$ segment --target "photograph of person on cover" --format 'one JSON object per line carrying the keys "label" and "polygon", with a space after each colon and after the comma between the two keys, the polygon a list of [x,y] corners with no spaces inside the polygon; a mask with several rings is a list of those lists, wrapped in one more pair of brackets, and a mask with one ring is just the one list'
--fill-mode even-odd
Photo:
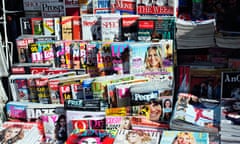
{"label": "photograph of person on cover", "polygon": [[175,138],[174,139],[172,143],[173,144],[196,144],[195,139],[192,133],[190,132],[179,132]]}
{"label": "photograph of person on cover", "polygon": [[137,0],[138,4],[138,6],[146,6],[146,3],[145,5],[144,0]]}
{"label": "photograph of person on cover", "polygon": [[101,144],[100,139],[101,138],[95,137],[84,137],[77,143],[80,144]]}
{"label": "photograph of person on cover", "polygon": [[160,47],[153,45],[149,47],[148,48],[145,54],[145,59],[144,61],[146,65],[146,72],[155,72],[160,71],[160,70],[162,67],[163,66],[162,61],[161,51]]}
{"label": "photograph of person on cover", "polygon": [[0,132],[0,143],[3,144],[11,144],[15,143],[19,140],[23,139],[24,135],[23,126],[21,125],[19,125],[15,124],[17,125],[12,125],[1,131]]}
{"label": "photograph of person on cover", "polygon": [[125,129],[129,130],[132,129],[131,121],[131,117],[127,117],[127,116],[123,118],[121,122],[120,129]]}
{"label": "photograph of person on cover", "polygon": [[57,142],[56,144],[64,144],[64,143],[67,139],[67,130],[66,123],[66,119],[65,115],[60,115],[56,123],[55,128],[55,135]]}
{"label": "photograph of person on cover", "polygon": [[151,138],[148,133],[146,133],[142,130],[131,130],[133,131],[129,131],[126,135],[126,139],[128,142],[128,144],[142,144],[151,142],[152,139]]}
{"label": "photograph of person on cover", "polygon": [[150,120],[155,121],[160,121],[161,120],[162,112],[162,107],[161,102],[159,102],[155,100],[151,100],[150,103]]}
{"label": "photograph of person on cover", "polygon": [[172,103],[170,99],[165,99],[163,103],[163,120],[166,121],[170,120],[172,111]]}

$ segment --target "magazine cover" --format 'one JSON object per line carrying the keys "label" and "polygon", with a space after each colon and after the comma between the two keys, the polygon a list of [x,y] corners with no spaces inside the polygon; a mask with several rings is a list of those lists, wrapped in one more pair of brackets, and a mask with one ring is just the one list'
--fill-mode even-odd
{"label": "magazine cover", "polygon": [[99,75],[108,75],[112,74],[113,65],[112,64],[112,58],[111,47],[111,43],[109,42],[98,42],[97,45],[97,66],[99,73]]}
{"label": "magazine cover", "polygon": [[85,118],[73,119],[72,121],[72,125],[73,127],[72,128],[73,130],[78,129],[84,130],[91,129],[103,129],[107,128],[105,126],[106,122],[105,117],[98,117],[94,118]]}
{"label": "magazine cover", "polygon": [[36,123],[17,122],[11,122],[7,121],[2,124],[0,134],[0,143],[4,144],[5,143],[18,144],[29,143],[40,144],[42,136],[39,132],[38,128]]}
{"label": "magazine cover", "polygon": [[30,59],[31,61],[29,62],[36,63],[43,63],[43,55],[42,50],[41,48],[43,47],[38,46],[38,43],[30,43],[28,47],[30,55]]}
{"label": "magazine cover", "polygon": [[132,15],[136,14],[136,1],[134,0],[111,0],[111,8],[113,13],[119,13],[121,15]]}
{"label": "magazine cover", "polygon": [[76,69],[80,69],[80,43],[82,42],[78,41],[72,41],[72,43],[70,45],[70,53],[71,61],[72,65],[71,68]]}
{"label": "magazine cover", "polygon": [[147,77],[152,77],[155,79],[167,80],[169,81],[169,85],[172,85],[173,77],[173,59],[168,57],[168,55],[169,55],[167,50],[169,49],[170,53],[172,53],[172,40],[161,40],[161,41],[157,43],[147,42],[142,43],[144,42],[129,43],[130,59],[130,73],[133,74],[142,74]]}
{"label": "magazine cover", "polygon": [[184,128],[180,128],[187,125],[189,126],[184,129],[191,130],[209,132],[215,132],[219,131],[220,123],[220,112],[221,112],[219,103],[214,103],[208,102],[210,103],[202,102],[197,96],[187,93],[179,93],[177,97],[177,99],[171,120],[171,128],[177,128],[182,130]]}
{"label": "magazine cover", "polygon": [[115,130],[117,131],[121,129],[125,129],[129,130],[132,129],[131,120],[131,116],[112,116],[108,115],[107,117],[106,115],[106,129],[109,130]]}
{"label": "magazine cover", "polygon": [[137,14],[142,15],[151,15],[168,16],[173,16],[174,14],[174,7],[175,1],[159,0],[137,0],[136,3]]}
{"label": "magazine cover", "polygon": [[82,144],[86,143],[103,144],[113,144],[114,138],[114,136],[112,134],[105,130],[101,129],[102,130],[98,129],[94,130],[95,129],[83,130],[85,131],[78,129],[80,130],[74,130],[68,138],[66,142],[66,144],[77,144],[81,143]]}
{"label": "magazine cover", "polygon": [[137,78],[132,80],[113,83],[107,84],[108,102],[110,105],[110,107],[115,107],[130,106],[131,97],[129,88],[130,86],[135,84],[147,82],[150,79],[145,78],[141,79],[142,78]]}
{"label": "magazine cover", "polygon": [[64,41],[64,42],[65,56],[64,54],[65,58],[65,62],[66,66],[65,64],[66,67],[65,68],[71,69],[72,67],[72,63],[71,54],[72,56],[71,50],[73,46],[74,48],[74,46],[78,48],[79,49],[78,45],[73,45],[71,40],[66,40],[68,41]]}
{"label": "magazine cover", "polygon": [[86,48],[86,65],[87,73],[89,73],[92,77],[97,76],[98,76],[99,72],[98,74],[97,63],[97,44],[95,43],[87,43]]}
{"label": "magazine cover", "polygon": [[199,98],[212,100],[219,101],[220,103],[221,95],[221,73],[225,71],[229,71],[229,69],[213,69],[195,68],[190,68],[190,78],[189,76],[190,84],[190,88],[189,92],[194,95],[198,96]]}
{"label": "magazine cover", "polygon": [[43,28],[43,18],[41,17],[33,17],[29,20],[31,21],[32,34],[35,35],[43,35],[44,34],[43,31],[44,33]]}
{"label": "magazine cover", "polygon": [[35,75],[29,74],[25,74],[21,75],[11,75],[9,78],[9,83],[12,95],[13,101],[25,101],[25,102],[30,100],[31,96],[32,97],[34,96],[29,94],[31,94],[29,90],[28,79],[38,78],[42,77],[40,75],[36,74]]}
{"label": "magazine cover", "polygon": [[153,144],[158,144],[160,140],[161,134],[160,132],[147,131],[141,130],[127,130],[123,129],[118,131],[114,141],[114,144],[127,144],[136,143]]}
{"label": "magazine cover", "polygon": [[55,65],[57,68],[64,67],[65,63],[65,55],[64,57],[65,52],[64,41],[55,41],[54,49],[55,57],[54,55],[55,59]]}
{"label": "magazine cover", "polygon": [[138,39],[137,34],[138,28],[137,23],[138,25],[138,21],[137,21],[140,16],[138,15],[122,15],[121,18],[121,40],[124,41],[137,41]]}
{"label": "magazine cover", "polygon": [[84,14],[81,16],[82,20],[82,37],[83,35],[82,39],[85,40],[102,40],[102,36],[101,33],[102,35],[101,26],[101,20],[100,15],[94,14]]}
{"label": "magazine cover", "polygon": [[46,104],[50,104],[51,102],[51,100],[49,92],[48,82],[48,78],[40,77],[42,78],[39,78],[35,79],[36,87],[37,95],[40,103]]}
{"label": "magazine cover", "polygon": [[19,36],[16,40],[16,44],[18,55],[19,62],[22,63],[30,62],[29,59],[29,52],[30,50],[28,48],[29,44],[34,42],[34,40],[33,36],[27,36],[21,35],[23,36]]}
{"label": "magazine cover", "polygon": [[41,43],[43,42],[37,44],[39,45],[37,46],[41,47],[43,56],[43,62],[46,63],[52,64],[53,67],[55,67],[54,54],[54,43],[52,42]]}
{"label": "magazine cover", "polygon": [[20,17],[21,34],[23,35],[26,34],[32,34],[31,24],[30,19],[32,18],[28,17]]}
{"label": "magazine cover", "polygon": [[54,35],[56,36],[56,40],[61,40],[62,35],[61,32],[60,18],[61,17],[54,17],[54,33],[55,31]]}
{"label": "magazine cover", "polygon": [[59,117],[59,115],[57,114],[42,114],[44,115],[40,116],[40,118],[42,122],[44,130],[45,141],[50,142],[52,142],[56,140],[55,133],[55,126]]}
{"label": "magazine cover", "polygon": [[120,28],[120,23],[121,15],[117,14],[103,14],[105,15],[101,15],[101,25],[102,39],[100,40],[105,41],[120,41],[120,35],[121,37],[120,31],[121,33]]}
{"label": "magazine cover", "polygon": [[95,14],[104,14],[111,13],[110,1],[112,0],[96,0],[92,2],[92,7],[94,15]]}
{"label": "magazine cover", "polygon": [[184,131],[167,130],[165,130],[162,132],[162,136],[160,142],[162,144],[176,144],[181,143],[198,144],[209,144],[209,135],[208,133],[200,132]]}
{"label": "magazine cover", "polygon": [[112,42],[111,45],[111,51],[112,61],[113,69],[113,73],[118,74],[125,74],[129,73],[129,50],[128,43],[126,42]]}
{"label": "magazine cover", "polygon": [[67,126],[67,133],[70,134],[73,130],[72,120],[76,120],[86,118],[105,118],[105,112],[97,111],[99,112],[93,111],[87,111],[71,110],[66,110],[66,116],[67,120],[66,118]]}
{"label": "magazine cover", "polygon": [[72,25],[73,31],[73,40],[81,40],[82,38],[82,34],[81,21],[81,17],[79,16],[73,16],[72,19],[72,23],[73,27]]}
{"label": "magazine cover", "polygon": [[62,36],[62,40],[72,40],[73,31],[72,30],[72,16],[62,16],[61,19],[61,28]]}
{"label": "magazine cover", "polygon": [[43,29],[44,35],[54,35],[55,31],[54,30],[54,18],[49,18],[43,17]]}
{"label": "magazine cover", "polygon": [[238,100],[240,99],[240,95],[238,93],[240,89],[239,86],[239,82],[238,78],[240,74],[240,72],[238,71],[229,72],[225,71],[227,72],[222,72],[221,77],[221,87],[222,89],[221,94],[221,98],[226,100],[230,99],[228,100]]}

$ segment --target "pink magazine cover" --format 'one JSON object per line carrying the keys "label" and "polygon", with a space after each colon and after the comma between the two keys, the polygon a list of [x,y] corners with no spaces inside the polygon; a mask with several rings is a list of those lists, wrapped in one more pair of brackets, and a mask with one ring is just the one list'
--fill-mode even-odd
{"label": "pink magazine cover", "polygon": [[55,131],[55,126],[58,119],[59,115],[55,114],[44,114],[40,117],[43,124],[44,130],[44,134],[46,141],[51,142],[52,140],[52,142],[56,140]]}
{"label": "pink magazine cover", "polygon": [[129,50],[128,43],[124,42],[114,42],[112,43],[111,44],[111,52],[113,68],[113,73],[120,74],[124,74],[129,73]]}

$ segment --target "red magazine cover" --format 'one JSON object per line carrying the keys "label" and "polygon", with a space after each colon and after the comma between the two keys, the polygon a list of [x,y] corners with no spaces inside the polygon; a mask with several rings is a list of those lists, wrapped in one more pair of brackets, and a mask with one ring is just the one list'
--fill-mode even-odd
{"label": "red magazine cover", "polygon": [[82,31],[81,26],[81,17],[79,16],[73,16],[72,18],[72,22],[73,36],[73,40],[81,40],[82,38],[82,33],[81,29]]}

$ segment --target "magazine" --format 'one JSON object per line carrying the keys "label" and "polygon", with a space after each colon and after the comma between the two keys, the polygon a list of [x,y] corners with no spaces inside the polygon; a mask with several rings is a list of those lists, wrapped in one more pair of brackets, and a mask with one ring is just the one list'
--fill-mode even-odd
{"label": "magazine", "polygon": [[117,14],[103,14],[105,15],[101,15],[101,25],[102,39],[100,40],[105,41],[120,41],[120,28],[119,24],[120,24],[121,15]]}
{"label": "magazine", "polygon": [[171,128],[177,130],[184,130],[182,129],[188,130],[208,132],[218,132],[220,127],[220,105],[219,103],[203,102],[196,96],[188,93],[178,93],[177,98],[173,112],[170,123]]}
{"label": "magazine", "polygon": [[113,13],[119,13],[121,15],[132,15],[136,14],[136,1],[134,0],[111,0],[111,8]]}
{"label": "magazine", "polygon": [[122,15],[121,20],[121,40],[124,41],[137,41],[138,39],[137,34],[138,28],[137,26],[139,15]]}
{"label": "magazine", "polygon": [[158,144],[160,140],[161,134],[160,132],[155,132],[143,130],[127,130],[123,129],[118,131],[114,141],[114,144],[129,144],[134,142],[135,143],[153,144]]}
{"label": "magazine", "polygon": [[75,129],[68,138],[66,142],[66,144],[75,144],[82,143],[80,144],[86,143],[103,144],[113,144],[114,138],[114,136],[110,133],[107,131],[103,129],[90,129],[82,131],[81,129]]}
{"label": "magazine", "polygon": [[[6,121],[8,122],[4,122],[2,125],[0,133],[1,134],[0,138],[1,142],[0,143],[11,143],[18,144],[29,143],[40,144],[41,142],[42,136],[39,132],[38,130],[37,123],[16,122],[14,122]],[[10,133],[12,132],[16,132],[15,133],[8,136],[5,136]]]}
{"label": "magazine", "polygon": [[167,130],[163,130],[162,135],[160,142],[162,144],[167,144],[184,143],[188,143],[195,144],[193,143],[200,144],[209,144],[209,134],[205,132],[199,132],[187,131],[183,131]]}

